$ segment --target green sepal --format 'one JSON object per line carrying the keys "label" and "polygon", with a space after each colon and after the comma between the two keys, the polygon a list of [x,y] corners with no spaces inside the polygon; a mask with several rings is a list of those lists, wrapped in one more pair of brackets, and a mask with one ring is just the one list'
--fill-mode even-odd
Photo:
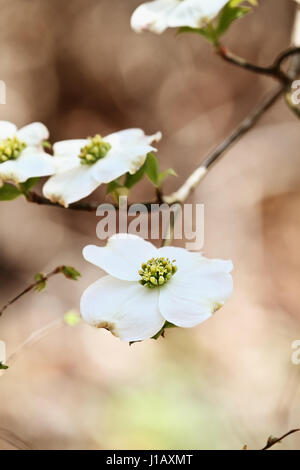
{"label": "green sepal", "polygon": [[20,189],[23,194],[26,195],[40,180],[40,178],[38,177],[32,177],[34,178],[29,178],[26,182],[22,183],[19,184]]}
{"label": "green sepal", "polygon": [[7,183],[4,183],[0,188],[0,201],[9,201],[14,200],[20,196],[22,195],[22,191],[17,187],[11,184]]}
{"label": "green sepal", "polygon": [[166,322],[161,330],[155,335],[150,339],[158,340],[161,336],[164,337],[165,329],[174,328],[178,327],[177,326],[167,321]]}

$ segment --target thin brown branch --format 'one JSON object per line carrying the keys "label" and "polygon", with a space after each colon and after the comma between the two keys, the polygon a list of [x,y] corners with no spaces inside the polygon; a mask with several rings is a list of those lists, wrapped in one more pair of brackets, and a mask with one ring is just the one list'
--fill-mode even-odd
{"label": "thin brown branch", "polygon": [[41,275],[39,279],[33,283],[31,284],[12,299],[0,309],[0,316],[2,316],[5,310],[10,306],[17,301],[22,297],[42,285],[55,275],[63,273],[65,266],[59,266],[49,273],[44,275]]}
{"label": "thin brown branch", "polygon": [[300,429],[294,429],[290,431],[289,431],[279,438],[269,437],[268,441],[264,448],[260,449],[263,451],[270,449],[272,447],[277,444],[282,442],[283,440],[289,436],[298,432],[300,432]]}
{"label": "thin brown branch", "polygon": [[0,440],[2,440],[14,448],[20,450],[33,450],[28,443],[27,443],[19,437],[13,432],[9,430],[2,427],[0,427]]}
{"label": "thin brown branch", "polygon": [[[292,43],[295,48],[300,49],[300,4],[297,4],[294,24],[292,38]],[[291,82],[299,76],[300,70],[300,56],[296,54],[293,58],[289,68],[288,75]],[[297,106],[293,101],[292,96],[292,89],[291,85],[286,88],[284,97],[287,105],[295,115],[298,118],[300,118],[300,110]]]}
{"label": "thin brown branch", "polygon": [[261,66],[247,62],[245,59],[234,54],[230,51],[223,45],[218,45],[216,51],[219,56],[224,60],[236,66],[255,73],[271,77],[277,80],[286,86],[290,85],[291,81],[290,75],[282,70],[282,66],[285,61],[292,56],[296,56],[300,55],[300,47],[292,47],[280,53],[273,63],[269,66]]}
{"label": "thin brown branch", "polygon": [[61,327],[66,325],[63,318],[58,318],[35,331],[27,338],[7,360],[7,365],[10,367],[16,360],[24,349],[34,345],[42,339],[55,331]]}
{"label": "thin brown branch", "polygon": [[[47,206],[76,211],[91,212],[95,213],[100,204],[109,204],[104,202],[82,202],[80,201],[69,205],[67,208],[58,203],[55,203],[44,197],[32,191],[27,194],[26,198],[28,202],[33,203],[44,206]],[[145,202],[141,203],[146,206],[149,210],[153,204],[160,204],[162,196],[160,190],[156,191],[157,198],[152,201]],[[110,203],[115,209],[115,210],[119,210],[119,205]]]}
{"label": "thin brown branch", "polygon": [[286,88],[282,85],[277,88],[262,100],[259,104],[241,123],[229,136],[225,138],[222,143],[208,155],[200,166],[196,169],[179,189],[173,194],[164,197],[164,201],[170,204],[178,202],[181,203],[185,202],[186,200],[196,188],[200,182],[205,176],[207,172],[225,153],[230,147],[252,128],[253,128],[258,121],[264,114],[278,99],[283,93]]}

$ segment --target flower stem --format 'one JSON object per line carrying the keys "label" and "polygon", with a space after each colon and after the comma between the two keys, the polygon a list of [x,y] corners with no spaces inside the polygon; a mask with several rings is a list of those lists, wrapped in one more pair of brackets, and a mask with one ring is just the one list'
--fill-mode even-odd
{"label": "flower stem", "polygon": [[10,367],[16,360],[24,349],[31,346],[35,344],[49,334],[55,331],[59,328],[66,325],[62,317],[49,323],[37,330],[32,333],[17,349],[7,360],[7,365]]}

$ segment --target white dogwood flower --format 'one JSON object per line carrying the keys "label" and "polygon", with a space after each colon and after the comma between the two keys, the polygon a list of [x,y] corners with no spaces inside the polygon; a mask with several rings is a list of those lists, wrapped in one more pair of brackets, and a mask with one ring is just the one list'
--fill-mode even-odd
{"label": "white dogwood flower", "polygon": [[136,9],[131,18],[131,27],[137,32],[148,30],[158,34],[162,33],[169,27],[181,27],[186,26],[194,28],[200,28],[207,22],[215,18],[229,0],[155,0],[144,3]]}
{"label": "white dogwood flower", "polygon": [[68,140],[56,143],[53,147],[54,151],[54,159],[56,167],[56,174],[47,181],[43,189],[44,196],[54,202],[58,202],[66,207],[70,204],[90,195],[93,191],[103,183],[108,183],[128,172],[132,174],[136,173],[144,163],[149,152],[157,150],[150,144],[161,139],[161,132],[147,137],[141,129],[129,129],[111,134],[103,138],[99,134],[92,138],[77,140]]}
{"label": "white dogwood flower", "polygon": [[12,123],[7,121],[0,121],[0,186],[7,181],[11,181],[17,183],[22,183],[33,177],[40,177],[54,174],[54,166],[52,157],[46,153],[43,149],[42,143],[49,138],[49,130],[41,123],[32,123],[18,130],[16,126]]}
{"label": "white dogwood flower", "polygon": [[197,253],[192,253],[182,248],[170,247],[158,248],[138,236],[126,234],[120,234],[112,236],[105,247],[88,246],[83,249],[83,258],[104,270],[108,275],[103,277],[87,288],[81,299],[81,313],[84,320],[95,327],[107,329],[122,340],[131,342],[149,339],[161,330],[166,321],[180,327],[192,327],[201,323],[211,317],[214,312],[219,309],[233,293],[233,283],[230,273],[233,267],[231,261],[210,260]]}

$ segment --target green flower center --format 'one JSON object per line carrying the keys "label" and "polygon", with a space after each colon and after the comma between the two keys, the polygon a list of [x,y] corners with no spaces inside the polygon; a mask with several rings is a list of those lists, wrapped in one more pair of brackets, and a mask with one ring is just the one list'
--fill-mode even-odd
{"label": "green flower center", "polygon": [[151,258],[147,263],[143,263],[139,271],[139,275],[141,276],[140,284],[146,287],[152,288],[162,286],[168,282],[177,271],[177,266],[173,264],[176,260],[171,261],[167,258]]}
{"label": "green flower center", "polygon": [[94,138],[88,137],[89,142],[86,146],[82,148],[79,157],[81,159],[81,163],[85,165],[92,165],[101,159],[105,157],[111,148],[111,144],[104,141],[100,135],[96,135]]}
{"label": "green flower center", "polygon": [[23,150],[26,148],[27,144],[23,142],[16,137],[12,137],[14,138],[8,138],[0,141],[0,164],[5,162],[9,160],[14,160],[18,158]]}

